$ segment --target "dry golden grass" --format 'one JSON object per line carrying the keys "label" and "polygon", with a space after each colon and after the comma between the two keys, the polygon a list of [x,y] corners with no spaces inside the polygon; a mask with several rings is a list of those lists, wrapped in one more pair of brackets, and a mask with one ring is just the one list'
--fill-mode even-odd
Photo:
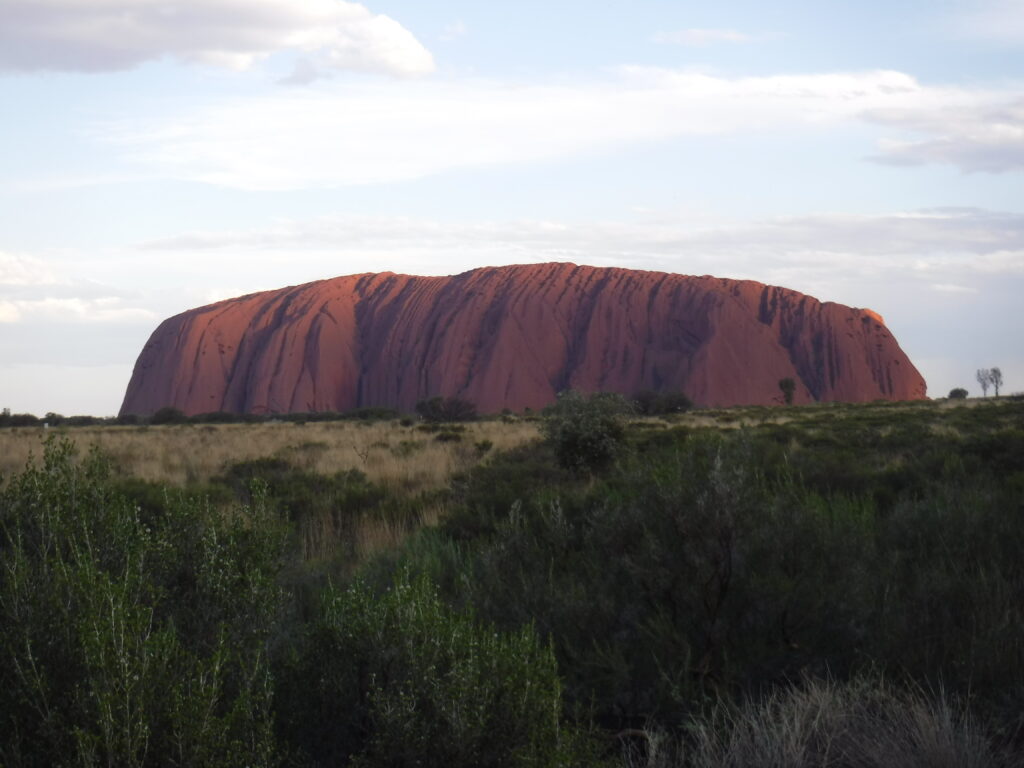
{"label": "dry golden grass", "polygon": [[[132,427],[82,427],[66,429],[19,428],[0,430],[0,474],[7,476],[22,470],[31,454],[38,458],[42,453],[42,443],[50,434],[60,434],[75,442],[82,453],[94,444],[109,456],[121,473],[144,480],[178,486],[207,481],[235,462],[270,456],[285,458],[296,467],[318,473],[331,473],[356,468],[387,490],[412,494],[444,487],[453,473],[471,467],[491,452],[509,449],[539,437],[535,424],[519,421],[508,423],[489,421],[466,424],[460,442],[438,442],[433,434],[396,422],[346,422],[282,423]],[[487,440],[494,446],[484,453],[475,446]]]}

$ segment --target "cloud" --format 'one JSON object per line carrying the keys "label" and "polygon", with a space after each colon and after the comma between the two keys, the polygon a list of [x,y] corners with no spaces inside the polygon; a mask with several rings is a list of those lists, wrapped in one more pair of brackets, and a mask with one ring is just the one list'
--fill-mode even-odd
{"label": "cloud", "polygon": [[32,257],[7,253],[0,251],[0,289],[7,287],[20,286],[52,285],[61,282],[51,266],[42,260]]}
{"label": "cloud", "polygon": [[30,320],[39,320],[55,322],[112,323],[151,321],[157,318],[156,314],[149,310],[137,307],[125,306],[122,300],[116,297],[105,297],[97,299],[44,297],[40,299],[0,300],[0,323],[12,323]]}
{"label": "cloud", "polygon": [[61,275],[55,265],[36,257],[0,252],[0,324],[10,324],[38,320],[53,322],[104,323],[150,321],[156,316],[152,311],[131,306],[126,297],[116,290],[93,281],[71,280]]}
{"label": "cloud", "polygon": [[178,0],[172,3],[161,0],[5,0],[0,7],[0,70],[21,71],[46,70],[95,72],[127,69],[163,57],[242,70],[278,51],[291,51],[315,55],[320,69],[380,72],[401,76],[420,75],[434,70],[433,57],[408,30],[386,15],[373,14],[361,4],[334,0]]}
{"label": "cloud", "polygon": [[911,110],[899,108],[873,111],[866,117],[874,122],[903,129],[914,134],[923,134],[929,138],[905,140],[886,140],[881,143],[879,153],[872,158],[878,162],[895,165],[950,164],[968,172],[983,172],[996,173],[1024,170],[1024,98],[1013,101],[997,100],[979,103],[973,99],[963,99],[958,103],[941,104],[930,108]]}
{"label": "cloud", "polygon": [[[736,78],[654,68],[628,67],[603,80],[563,85],[526,85],[481,80],[322,84],[295,92],[226,101],[187,113],[146,120],[124,119],[95,126],[96,141],[111,142],[149,172],[171,178],[245,189],[277,190],[382,183],[414,179],[458,168],[537,162],[612,149],[634,143],[681,137],[787,130],[816,132],[841,123],[862,122],[920,130],[940,128],[939,116],[962,109],[964,125],[976,126],[1004,106],[1008,94],[924,86],[906,74],[889,71]],[[899,152],[885,147],[882,153],[893,162]]]}
{"label": "cloud", "polygon": [[704,29],[692,28],[681,30],[656,33],[653,37],[653,41],[660,44],[670,44],[694,47],[701,47],[718,43],[740,43],[749,42],[754,39],[752,36],[733,29]]}
{"label": "cloud", "polygon": [[[950,293],[949,286],[972,292],[980,280],[1024,280],[1024,214],[968,209],[935,209],[879,215],[813,215],[696,227],[681,225],[673,218],[628,222],[589,222],[575,225],[546,221],[451,223],[396,217],[339,216],[300,221],[281,221],[272,227],[250,232],[199,233],[142,244],[142,251],[174,252],[176,261],[191,258],[206,263],[237,258],[265,266],[249,270],[263,279],[273,265],[318,262],[327,271],[314,277],[383,269],[442,275],[486,264],[562,261],[744,278],[795,288],[837,300],[836,287],[853,281],[869,292],[876,283],[896,282]],[[243,290],[273,287],[262,283]]]}

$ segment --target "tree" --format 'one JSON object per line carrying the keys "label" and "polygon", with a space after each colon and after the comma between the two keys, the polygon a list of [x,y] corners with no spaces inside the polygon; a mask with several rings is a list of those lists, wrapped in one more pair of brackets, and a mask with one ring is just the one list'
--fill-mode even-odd
{"label": "tree", "polygon": [[782,379],[777,383],[782,392],[784,399],[785,405],[792,405],[796,386],[794,379],[788,377]]}
{"label": "tree", "polygon": [[559,462],[563,467],[576,471],[597,471],[607,468],[625,446],[625,417],[634,411],[631,404],[618,393],[596,393],[589,396],[573,390],[568,390],[559,394],[557,402],[544,410],[544,416],[540,429],[546,440],[552,445]]}
{"label": "tree", "polygon": [[968,395],[968,391],[963,388],[954,388],[949,392],[948,399],[966,399]]}
{"label": "tree", "polygon": [[989,387],[992,382],[990,369],[978,369],[976,373],[976,379],[981,387],[983,392],[983,396],[987,396],[987,392]]}
{"label": "tree", "polygon": [[1003,379],[1000,368],[994,367],[989,370],[989,378],[994,390],[994,395],[998,398],[1001,385],[1002,387]]}

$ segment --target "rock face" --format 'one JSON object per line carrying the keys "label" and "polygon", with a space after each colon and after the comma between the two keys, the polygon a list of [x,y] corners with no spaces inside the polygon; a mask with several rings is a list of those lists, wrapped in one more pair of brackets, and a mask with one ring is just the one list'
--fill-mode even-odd
{"label": "rock face", "polygon": [[140,354],[120,412],[146,414],[170,405],[191,414],[215,411],[244,412],[341,411],[364,406],[387,406],[411,410],[417,401],[434,395],[459,396],[475,402],[481,412],[544,407],[563,389],[632,393],[644,389],[684,392],[702,406],[780,403],[779,379],[790,377],[796,381],[795,402],[897,400],[925,398],[926,384],[875,312],[820,301],[792,290],[746,281],[555,263],[478,269],[451,277],[421,277],[386,273],[353,275],[240,297],[184,312],[161,323]]}

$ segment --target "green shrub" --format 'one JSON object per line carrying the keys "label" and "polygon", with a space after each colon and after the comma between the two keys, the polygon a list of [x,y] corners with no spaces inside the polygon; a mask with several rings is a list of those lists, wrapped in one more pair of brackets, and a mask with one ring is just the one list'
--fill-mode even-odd
{"label": "green shrub", "polygon": [[963,388],[954,388],[949,392],[948,399],[956,399],[960,400],[968,398],[968,391]]}
{"label": "green shrub", "polygon": [[149,423],[153,425],[176,424],[183,424],[188,422],[188,417],[179,409],[170,406],[166,406],[157,410],[149,419]]}
{"label": "green shrub", "polygon": [[644,390],[635,394],[632,399],[636,412],[641,415],[652,416],[686,412],[693,407],[693,402],[682,392],[670,392],[660,393],[649,390]]}
{"label": "green shrub", "polygon": [[437,396],[418,402],[415,407],[416,412],[424,421],[436,423],[447,422],[471,421],[477,419],[477,412],[475,404],[466,399],[458,397],[444,397]]}
{"label": "green shrub", "polygon": [[778,384],[779,388],[783,395],[784,401],[786,405],[792,405],[796,388],[796,383],[794,379],[789,377],[779,380]]}
{"label": "green shrub", "polygon": [[625,445],[625,417],[632,412],[632,407],[621,395],[610,393],[597,393],[586,395],[570,389],[559,394],[556,403],[545,409],[541,429],[543,435],[553,448],[559,462],[563,467],[576,471],[599,471],[607,468],[622,451]]}
{"label": "green shrub", "polygon": [[482,768],[488,766],[546,766],[589,765],[578,736],[562,726],[560,687],[553,656],[530,629],[503,635],[445,607],[429,583],[400,576],[389,591],[378,597],[361,585],[325,594],[319,618],[302,639],[279,674],[282,689],[278,725],[283,743],[317,765],[395,766],[443,766],[447,768]]}
{"label": "green shrub", "polygon": [[80,468],[73,463],[71,443],[47,442],[42,467],[31,466],[9,482],[0,495],[0,657],[0,763],[9,766],[88,765],[270,765],[275,758],[271,720],[271,679],[266,659],[269,640],[275,630],[281,602],[274,575],[279,567],[281,528],[260,500],[229,519],[211,516],[203,505],[181,501],[149,516],[113,491],[108,464],[94,452]]}

